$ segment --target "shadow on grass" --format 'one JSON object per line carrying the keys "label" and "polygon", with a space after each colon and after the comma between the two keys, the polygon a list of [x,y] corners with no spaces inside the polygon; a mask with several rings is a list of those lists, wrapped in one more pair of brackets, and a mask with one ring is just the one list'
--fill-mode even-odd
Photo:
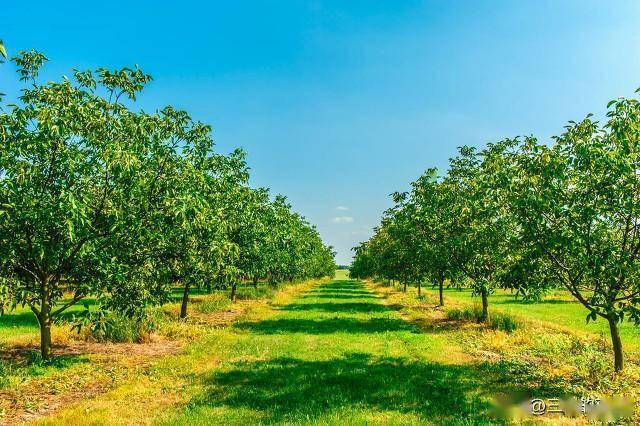
{"label": "shadow on grass", "polygon": [[237,362],[230,371],[216,372],[204,378],[204,384],[208,387],[202,397],[190,401],[189,408],[226,406],[232,409],[263,410],[265,423],[279,423],[300,422],[311,423],[334,410],[342,411],[354,408],[358,410],[393,411],[415,415],[424,423],[447,424],[502,424],[490,400],[505,397],[512,403],[533,398],[548,398],[562,395],[565,384],[537,380],[535,371],[529,371],[520,364],[508,362],[449,365],[408,360],[404,358],[376,357],[362,353],[354,353],[341,358],[319,361],[310,361],[286,357],[257,362]]}
{"label": "shadow on grass", "polygon": [[[32,328],[34,333],[39,332],[39,324],[34,314],[28,309],[28,308],[5,312],[3,315],[0,315],[0,330],[10,330],[14,328]],[[84,305],[89,306],[94,306],[97,302],[92,298],[87,299],[77,303],[74,307],[70,308],[61,314],[56,320],[57,324],[68,322],[72,319],[74,315],[77,315],[79,310],[84,310]],[[66,298],[60,301],[56,307],[70,300]]]}
{"label": "shadow on grass", "polygon": [[360,283],[356,281],[352,280],[334,280],[326,284],[321,285],[320,287],[324,287],[329,288],[329,287],[338,288],[347,288],[362,287],[364,286]]}
{"label": "shadow on grass", "polygon": [[377,303],[364,302],[360,303],[356,302],[348,302],[344,303],[292,303],[281,308],[281,310],[288,311],[311,311],[334,312],[388,312],[391,310],[384,305]]}
{"label": "shadow on grass", "polygon": [[[424,361],[413,358],[379,357],[364,353],[352,353],[331,359],[309,360],[290,357],[279,357],[271,360],[233,362],[227,368],[203,375],[203,393],[189,401],[188,409],[190,413],[203,409],[223,407],[230,409],[230,415],[247,410],[259,410],[261,423],[301,423],[308,424],[345,421],[341,416],[354,415],[376,415],[380,412],[408,414],[411,421],[428,424],[489,424],[502,423],[501,419],[492,419],[493,411],[489,399],[505,395],[544,398],[561,396],[566,387],[562,380],[545,377],[534,362],[517,362],[506,360],[455,365]],[[400,319],[388,318],[359,319],[342,317],[310,319],[294,318],[275,318],[252,323],[239,323],[236,328],[260,334],[301,333],[312,335],[340,332],[355,333],[372,333],[388,331],[403,331],[420,334],[419,328]],[[334,311],[343,308],[389,310],[385,305],[365,303],[295,303],[282,308],[289,311],[305,310]]]}
{"label": "shadow on grass", "polygon": [[367,333],[377,333],[391,331],[406,331],[415,333],[419,333],[419,328],[400,319],[375,318],[366,320],[360,320],[353,318],[340,318],[313,320],[295,318],[291,319],[285,318],[264,320],[258,322],[238,323],[235,328],[261,334],[304,333],[312,335],[335,333],[352,333],[356,334]]}
{"label": "shadow on grass", "polygon": [[331,291],[367,291],[367,289],[362,285],[358,283],[350,281],[339,281],[326,284],[322,285],[313,290],[320,291],[324,290]]}
{"label": "shadow on grass", "polygon": [[0,317],[0,329],[7,328],[7,329],[15,327],[33,327],[36,331],[39,326],[36,318],[34,314],[30,311],[24,311],[20,312],[8,312],[1,316]]}
{"label": "shadow on grass", "polygon": [[326,361],[308,361],[292,358],[278,358],[270,361],[238,363],[233,370],[216,373],[204,380],[210,388],[204,397],[189,403],[191,409],[201,406],[225,406],[235,409],[256,409],[264,411],[266,423],[303,421],[311,422],[332,411],[352,408],[411,413],[426,422],[437,422],[465,418],[475,424],[484,419],[490,407],[475,391],[478,387],[476,371],[470,366],[447,366],[434,363],[422,363],[399,358],[376,358],[366,354],[355,353],[345,357]]}
{"label": "shadow on grass", "polygon": [[[12,311],[7,311],[2,315],[0,317],[0,328],[17,327],[33,327],[38,328],[38,323],[36,318],[32,311],[27,308],[25,309],[19,309]],[[77,303],[75,306],[76,310],[84,309],[83,305],[92,306],[96,304],[95,299],[87,299]],[[70,308],[61,315],[60,318],[70,318],[73,314],[73,308]],[[66,298],[59,301],[58,306],[70,300]]]}
{"label": "shadow on grass", "polygon": [[370,295],[373,293],[369,291],[353,289],[354,290],[344,289],[316,289],[303,293],[311,295],[318,294],[338,294],[359,295]]}
{"label": "shadow on grass", "polygon": [[509,298],[511,299],[500,300],[496,300],[492,302],[498,305],[503,304],[526,305],[553,305],[560,304],[558,305],[571,304],[576,304],[577,302],[565,300],[551,299],[547,300],[543,299],[539,301],[526,301],[521,299]]}
{"label": "shadow on grass", "polygon": [[43,360],[38,349],[27,348],[20,347],[7,350],[7,354],[10,358],[3,361],[13,364],[13,366],[25,367],[33,369],[49,367],[49,368],[60,369],[65,369],[77,364],[83,364],[89,362],[88,358],[85,356],[80,354],[66,355],[55,355],[49,360]]}
{"label": "shadow on grass", "polygon": [[371,292],[365,288],[360,287],[346,288],[321,287],[320,287],[318,287],[308,291],[310,293],[344,293],[367,294],[371,294]]}
{"label": "shadow on grass", "polygon": [[337,281],[317,287],[304,293],[304,295],[312,296],[317,295],[340,295],[363,296],[371,296],[372,292],[368,290],[363,286],[353,281]]}
{"label": "shadow on grass", "polygon": [[31,348],[16,348],[4,349],[0,345],[0,390],[8,386],[13,382],[22,382],[30,378],[35,378],[43,376],[53,371],[63,371],[78,364],[84,364],[90,362],[87,357],[80,355],[62,355],[54,356],[51,360],[45,361],[41,358],[39,351]]}
{"label": "shadow on grass", "polygon": [[309,298],[328,299],[350,299],[354,300],[361,299],[378,299],[380,298],[372,294],[362,295],[351,295],[347,293],[326,293],[324,294],[303,295],[302,298],[311,299]]}

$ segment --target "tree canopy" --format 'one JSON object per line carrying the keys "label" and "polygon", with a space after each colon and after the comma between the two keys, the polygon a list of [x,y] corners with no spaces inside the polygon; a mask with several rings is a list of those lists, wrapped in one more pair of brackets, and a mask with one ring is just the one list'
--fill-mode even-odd
{"label": "tree canopy", "polygon": [[215,152],[209,125],[193,120],[188,113],[168,106],[149,113],[136,107],[136,98],[152,78],[137,67],[73,71],[72,77],[41,83],[38,75],[48,59],[37,51],[27,51],[13,57],[23,89],[17,104],[0,104],[0,290],[2,310],[27,305],[40,322],[42,357],[51,357],[51,323],[67,309],[86,298],[97,298],[97,313],[115,309],[129,315],[143,315],[146,306],[165,302],[173,285],[184,285],[187,299],[189,286],[215,287],[233,286],[245,279],[289,280],[334,274],[333,249],[324,245],[317,231],[280,196],[271,199],[267,190],[249,188],[245,154],[238,150],[226,156]]}
{"label": "tree canopy", "polygon": [[623,370],[623,355],[618,323],[626,319],[640,324],[640,240],[638,219],[640,215],[640,104],[637,99],[620,98],[609,103],[606,123],[601,125],[589,116],[580,122],[570,122],[565,131],[546,145],[533,137],[506,139],[480,150],[462,146],[445,174],[440,177],[435,169],[430,169],[413,183],[411,192],[394,195],[395,206],[387,211],[372,238],[356,247],[352,271],[353,276],[367,278],[398,279],[418,283],[434,276],[454,278],[462,276],[475,293],[481,296],[483,308],[481,319],[489,317],[488,297],[496,287],[509,288],[529,299],[536,300],[549,288],[564,288],[585,307],[587,320],[605,319],[609,324],[616,371]]}

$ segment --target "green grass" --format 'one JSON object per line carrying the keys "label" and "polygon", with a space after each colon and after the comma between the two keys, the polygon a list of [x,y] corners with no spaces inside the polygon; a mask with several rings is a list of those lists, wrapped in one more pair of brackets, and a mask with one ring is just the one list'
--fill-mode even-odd
{"label": "green grass", "polygon": [[493,410],[495,401],[506,396],[547,398],[593,391],[598,394],[637,389],[637,374],[622,381],[611,381],[609,353],[595,341],[584,341],[571,334],[540,330],[524,324],[511,333],[471,324],[448,324],[445,313],[411,294],[387,291],[375,286],[340,278],[314,287],[309,285],[277,293],[271,304],[259,304],[233,326],[211,329],[176,355],[164,357],[147,369],[140,370],[133,379],[94,399],[81,402],[42,422],[46,424],[102,424],[106,422],[124,424],[148,423],[169,425],[214,424],[234,425],[261,424],[399,424],[487,424],[502,423]]}
{"label": "green grass", "polygon": [[[39,326],[36,317],[28,307],[19,306],[14,311],[7,311],[2,315],[0,315],[0,346],[19,340],[35,336],[39,331]],[[86,310],[82,301],[66,310],[63,314],[60,319],[63,322],[79,312]],[[89,299],[83,303],[93,304],[95,300]],[[64,299],[60,301],[59,306],[65,303],[70,299]]]}
{"label": "green grass", "polygon": [[5,313],[4,315],[0,316],[0,345],[10,339],[18,338],[32,334],[34,330],[37,330],[38,326],[37,320],[31,311],[27,308],[22,308],[20,307],[13,311]]}
{"label": "green grass", "polygon": [[[469,321],[482,322],[482,307],[471,305],[463,308],[459,308],[447,309],[446,314],[447,318],[458,321]],[[507,332],[512,332],[521,326],[520,322],[515,318],[508,314],[502,313],[493,313],[488,320],[488,325],[491,329],[504,331]]]}
{"label": "green grass", "polygon": [[207,297],[203,300],[193,304],[192,308],[201,313],[208,313],[219,312],[230,307],[232,303],[228,295],[219,293],[217,294],[213,294]]}
{"label": "green grass", "polygon": [[456,424],[488,424],[489,397],[478,382],[492,366],[485,364],[474,365],[459,362],[447,336],[443,334],[424,334],[418,327],[403,320],[399,313],[383,304],[383,300],[356,281],[337,279],[270,306],[266,305],[231,327],[212,330],[207,336],[193,343],[181,354],[164,359],[133,382],[123,385],[99,399],[81,404],[44,423],[49,424],[99,423],[107,419],[113,422],[149,422],[159,424],[251,424],[262,423],[293,424],[422,424],[429,422]]}
{"label": "green grass", "polygon": [[[15,310],[6,312],[0,316],[0,347],[9,345],[15,342],[36,338],[39,332],[39,328],[37,320],[29,308],[19,306]],[[195,299],[202,298],[202,304],[192,303],[189,309],[195,309],[203,313],[216,312],[229,307],[230,303],[229,296],[230,290],[226,289],[209,292],[195,287],[191,292],[191,297]],[[241,300],[256,299],[267,297],[272,297],[278,287],[262,283],[255,289],[250,284],[244,283],[238,287],[237,299]],[[67,309],[59,320],[61,326],[74,315],[85,310],[84,304],[95,304],[95,299],[87,299]],[[182,298],[182,288],[176,288],[171,291],[170,302],[179,303]],[[60,301],[59,306],[65,303],[70,299],[66,298]]]}
{"label": "green grass", "polygon": [[253,321],[240,322],[231,330],[225,345],[216,344],[215,350],[227,355],[218,367],[199,376],[191,389],[197,389],[185,406],[162,414],[162,424],[253,424],[257,422],[296,424],[360,424],[375,422],[406,424],[419,424],[428,421],[450,421],[463,423],[468,419],[480,422],[488,407],[488,401],[479,394],[473,385],[473,367],[452,364],[443,358],[445,340],[436,336],[428,336],[404,320],[360,283],[346,280],[336,280],[305,293],[290,303],[279,307],[275,315]]}
{"label": "green grass", "polygon": [[[489,312],[498,312],[522,318],[545,322],[565,327],[578,332],[585,332],[609,338],[608,324],[601,319],[587,323],[586,318],[587,310],[580,304],[572,300],[569,294],[563,291],[555,291],[549,294],[541,302],[525,302],[506,291],[499,290],[489,297]],[[620,333],[627,350],[640,352],[640,328],[629,322],[620,323]],[[471,290],[467,289],[460,291],[453,289],[445,289],[445,305],[447,300],[451,301],[480,306],[480,298],[472,295]],[[427,286],[426,293],[437,298],[437,290]]]}
{"label": "green grass", "polygon": [[38,352],[32,352],[28,354],[29,358],[25,365],[18,365],[8,362],[0,362],[0,390],[18,385],[25,382],[34,377],[43,377],[81,365],[90,362],[85,356],[60,356],[50,361],[46,362],[41,359]]}
{"label": "green grass", "polygon": [[[76,374],[80,366],[83,372],[91,369],[90,360],[85,354],[58,356],[48,363],[42,360],[37,349],[39,341],[39,326],[36,318],[29,308],[19,306],[14,310],[5,312],[0,318],[0,390],[9,389],[19,384],[29,381]],[[90,306],[95,303],[95,299],[86,299],[66,310],[53,327],[54,356],[58,345],[67,343],[72,339],[82,339],[113,342],[139,342],[144,340],[153,332],[167,332],[173,337],[182,337],[200,334],[197,326],[179,321],[176,314],[163,312],[162,308],[151,308],[147,320],[129,319],[113,313],[106,318],[107,327],[103,331],[90,332],[88,327],[83,329],[83,336],[77,336],[77,331],[72,330],[71,320],[74,315],[85,310],[85,304]],[[230,308],[231,304],[227,290],[210,293],[195,289],[189,310],[203,314],[216,313]],[[274,293],[271,288],[257,291],[242,285],[240,292],[247,300],[252,294],[257,297]],[[19,347],[17,355],[2,357],[3,351]],[[178,303],[181,299],[180,289],[175,289],[174,298]],[[173,303],[164,307],[177,309],[178,304]],[[65,303],[69,299],[62,299],[59,304]]]}

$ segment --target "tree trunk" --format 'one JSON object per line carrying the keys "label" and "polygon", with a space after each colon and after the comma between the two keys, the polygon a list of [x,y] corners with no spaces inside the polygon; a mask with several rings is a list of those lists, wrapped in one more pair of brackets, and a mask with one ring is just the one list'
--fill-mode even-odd
{"label": "tree trunk", "polygon": [[421,297],[421,283],[422,282],[418,281],[417,288],[418,297]]}
{"label": "tree trunk", "polygon": [[252,282],[253,284],[254,289],[257,289],[258,278],[256,277],[254,277]]}
{"label": "tree trunk", "polygon": [[51,315],[50,286],[48,277],[44,277],[41,282],[41,295],[40,293],[41,301],[40,310],[36,316],[40,327],[40,341],[41,339],[40,347],[42,360],[50,360],[52,356],[52,348],[51,329],[52,319]]}
{"label": "tree trunk", "polygon": [[482,307],[482,313],[480,318],[479,319],[482,323],[488,319],[488,294],[487,289],[483,287],[481,291]]}
{"label": "tree trunk", "polygon": [[443,288],[444,284],[444,279],[442,275],[439,278],[439,304],[440,306],[444,306]]}
{"label": "tree trunk", "polygon": [[190,287],[190,283],[186,282],[188,283],[185,283],[182,301],[180,316],[182,319],[186,318],[187,314],[187,308],[189,297]]}
{"label": "tree trunk", "polygon": [[407,288],[407,283],[405,282],[403,286],[403,292],[405,292],[406,294]]}
{"label": "tree trunk", "polygon": [[230,298],[232,302],[235,302],[236,299],[237,283],[233,282],[232,285],[231,289],[231,293]]}
{"label": "tree trunk", "polygon": [[51,323],[52,322],[50,312],[45,313],[47,314],[42,314],[38,317],[38,321],[40,326],[40,342],[41,355],[43,360],[47,360],[51,359],[52,355]]}
{"label": "tree trunk", "polygon": [[608,320],[614,354],[614,368],[616,372],[621,372],[624,366],[624,362],[622,344],[616,319],[609,315]]}

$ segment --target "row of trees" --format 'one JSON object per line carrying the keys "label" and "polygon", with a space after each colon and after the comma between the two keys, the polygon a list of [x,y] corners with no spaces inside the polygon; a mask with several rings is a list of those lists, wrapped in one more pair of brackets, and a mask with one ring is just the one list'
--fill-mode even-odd
{"label": "row of trees", "polygon": [[382,222],[371,239],[356,247],[351,273],[355,277],[372,277],[416,283],[430,281],[439,284],[441,305],[444,280],[468,284],[482,300],[482,320],[489,316],[489,297],[496,288],[511,289],[526,298],[538,300],[550,288],[565,288],[587,311],[587,320],[605,319],[609,325],[616,372],[623,369],[623,351],[618,326],[624,319],[640,323],[640,104],[637,99],[622,98],[609,102],[606,122],[602,126],[590,116],[579,122],[570,122],[563,133],[545,145],[532,137],[507,139],[478,150],[468,147],[461,147],[444,176],[439,176],[436,169],[429,169],[413,183],[410,192],[393,194],[395,205],[385,213]]}
{"label": "row of trees", "polygon": [[181,316],[185,317],[191,287],[230,288],[233,300],[238,282],[280,281],[332,275],[335,269],[333,248],[325,246],[315,228],[293,210],[284,197],[271,198],[267,190],[250,188],[244,152],[237,150],[228,155],[214,153],[210,127],[191,118],[186,112],[167,107],[149,114],[135,106],[136,98],[151,78],[137,67],[115,70],[73,71],[73,77],[41,84],[38,75],[48,58],[33,50],[13,57],[23,89],[16,104],[0,103],[0,312],[27,305],[40,323],[42,357],[51,357],[51,324],[69,308],[87,298],[97,298],[97,313],[116,310],[129,316],[142,315],[148,305],[167,302],[172,289],[179,284],[184,290]]}

